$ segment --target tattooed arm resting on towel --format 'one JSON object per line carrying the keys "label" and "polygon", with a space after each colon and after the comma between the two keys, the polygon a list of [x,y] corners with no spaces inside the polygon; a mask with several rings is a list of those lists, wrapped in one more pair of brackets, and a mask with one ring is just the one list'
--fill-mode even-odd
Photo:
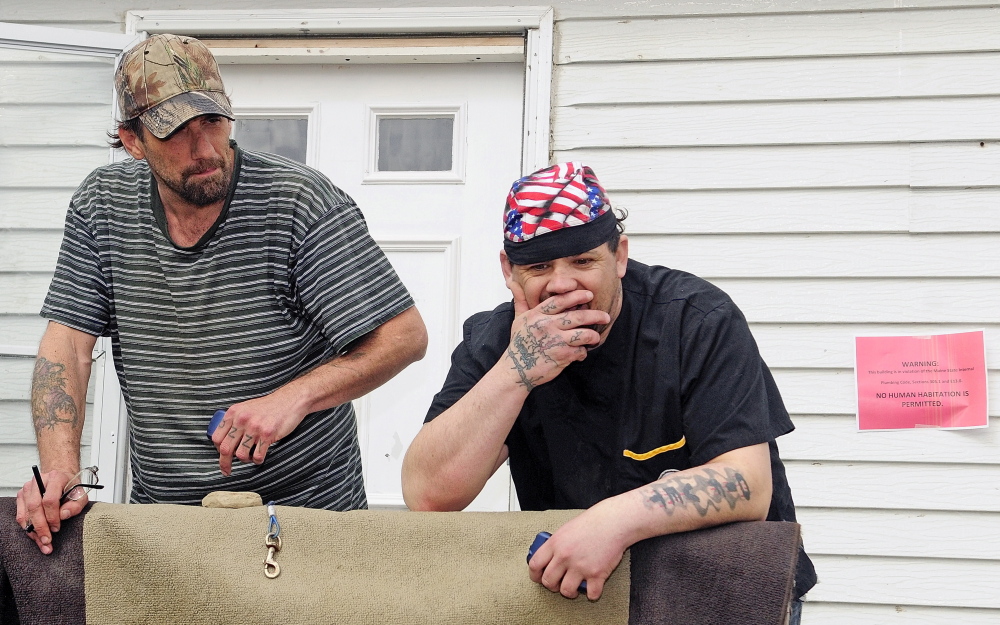
{"label": "tattooed arm resting on towel", "polygon": [[92,361],[92,353],[96,340],[95,336],[50,321],[40,343],[32,380],[31,408],[45,490],[44,498],[40,494],[34,479],[28,480],[17,494],[16,520],[20,526],[34,525],[34,531],[29,534],[44,554],[52,553],[52,534],[59,531],[61,521],[79,514],[87,502],[86,494],[81,500],[68,500],[60,506],[59,501],[68,482],[79,470],[81,438],[85,415],[85,402]]}
{"label": "tattooed arm resting on towel", "polygon": [[[585,511],[559,529],[535,552],[529,564],[531,579],[568,597],[577,597],[580,582],[586,580],[588,598],[596,600],[627,547],[646,538],[739,521],[762,520],[795,521],[794,505],[774,439],[794,429],[772,375],[762,359],[745,317],[728,295],[710,283],[686,272],[630,260],[620,212],[615,213],[592,168],[568,161],[516,179],[505,201],[501,269],[513,300],[467,319],[448,374],[403,461],[403,497],[410,508],[420,510],[461,510],[470,504],[497,469],[507,460],[521,510],[580,509]],[[800,552],[796,599],[816,582],[806,555]]]}
{"label": "tattooed arm resting on towel", "polygon": [[[564,311],[592,300],[592,293],[581,291],[555,296],[528,311],[517,284],[512,285],[517,313],[509,348],[501,360],[461,400],[423,427],[405,456],[403,471],[403,493],[409,508],[416,510],[462,510],[477,496],[489,478],[508,457],[504,441],[532,388],[554,379],[569,363],[586,356],[586,351],[576,346],[598,342],[598,334],[582,325],[607,323],[608,316],[593,310]],[[606,580],[631,545],[646,538],[743,520],[761,520],[766,517],[771,497],[771,481],[768,445],[764,443],[726,453],[703,465],[669,475],[664,479],[600,502],[556,531],[536,552],[529,566],[532,580],[568,597],[576,597],[580,581],[586,580],[588,598],[599,599]],[[547,345],[532,366],[524,366],[523,345]]]}
{"label": "tattooed arm resting on towel", "polygon": [[[587,347],[602,343],[620,309],[620,292],[606,287],[625,272],[628,240],[623,237],[614,253],[606,245],[581,255],[528,267],[514,267],[502,256],[501,261],[514,301],[515,316],[510,341],[502,357],[466,395],[422,428],[405,456],[403,470],[403,494],[409,508],[419,510],[461,510],[472,501],[509,454],[505,441],[531,390],[556,378],[570,363],[587,358]],[[618,564],[625,549],[645,538],[742,520],[759,520],[767,517],[771,488],[768,445],[764,443],[724,453],[705,465],[670,474],[668,478],[601,501],[560,529],[535,553],[530,565],[531,579],[568,597],[576,597],[580,580],[588,581],[588,598],[599,598],[606,579]],[[529,309],[529,301],[551,295]],[[537,287],[539,276],[547,276],[544,288]]]}

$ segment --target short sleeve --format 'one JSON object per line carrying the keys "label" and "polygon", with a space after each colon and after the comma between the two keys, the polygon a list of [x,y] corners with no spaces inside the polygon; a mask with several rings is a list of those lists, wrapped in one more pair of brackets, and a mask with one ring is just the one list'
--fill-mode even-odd
{"label": "short sleeve", "polygon": [[467,319],[463,326],[463,340],[454,350],[451,357],[451,366],[441,390],[435,396],[425,418],[424,423],[432,420],[456,403],[478,383],[499,360],[508,343],[511,324],[513,320],[513,306],[509,303],[499,305],[493,312],[481,312]]}
{"label": "short sleeve", "polygon": [[99,249],[93,232],[79,211],[72,204],[67,213],[63,239],[54,275],[40,313],[41,316],[80,331],[96,336],[109,335],[110,305],[108,284],[101,267]]}
{"label": "short sleeve", "polygon": [[319,326],[336,352],[341,352],[352,342],[414,305],[412,298],[400,280],[383,252],[371,237],[359,209],[352,204],[345,204],[327,212],[309,229],[295,255],[293,273],[296,288],[304,309]]}
{"label": "short sleeve", "polygon": [[777,436],[792,430],[792,426],[778,393],[762,359],[743,315],[732,302],[726,302],[709,312],[683,338],[682,380],[681,397],[685,435],[691,450],[691,465],[703,464],[728,451],[773,440]]}

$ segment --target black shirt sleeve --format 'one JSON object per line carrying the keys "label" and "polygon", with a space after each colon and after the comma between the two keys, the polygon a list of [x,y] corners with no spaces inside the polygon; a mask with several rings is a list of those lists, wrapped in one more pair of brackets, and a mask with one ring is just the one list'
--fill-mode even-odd
{"label": "black shirt sleeve", "polygon": [[682,418],[691,453],[692,466],[701,465],[724,453],[743,447],[769,441],[792,430],[792,425],[770,374],[761,358],[744,316],[730,300],[714,308],[682,336],[681,384]]}
{"label": "black shirt sleeve", "polygon": [[424,423],[429,422],[453,405],[478,383],[485,373],[497,363],[509,341],[510,329],[513,322],[513,307],[511,303],[504,303],[491,312],[478,313],[467,319],[463,327],[463,340],[452,353],[452,364],[441,391],[436,394],[425,418]]}

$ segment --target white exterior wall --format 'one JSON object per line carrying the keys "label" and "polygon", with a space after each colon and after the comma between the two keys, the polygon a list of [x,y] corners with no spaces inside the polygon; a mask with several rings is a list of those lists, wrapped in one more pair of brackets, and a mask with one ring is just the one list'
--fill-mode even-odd
{"label": "white exterior wall", "polygon": [[[632,257],[692,271],[723,287],[744,310],[798,429],[780,441],[808,549],[816,564],[821,583],[807,596],[804,624],[1000,622],[1000,402],[1000,188],[1000,9],[990,7],[739,14],[739,3],[726,3],[730,15],[661,15],[620,19],[586,15],[557,19],[553,124],[554,160],[580,159],[592,165],[618,206],[627,208]],[[951,332],[985,327],[991,366],[991,430],[856,433],[853,335]]]}
{"label": "white exterior wall", "polygon": [[[110,153],[104,134],[110,127],[114,59],[110,57],[0,48],[0,495],[12,495],[31,475],[30,466],[38,461],[30,415],[30,383],[35,353],[46,322],[37,316],[56,262],[67,205],[74,189],[92,169],[108,162]],[[96,376],[92,376],[87,399],[85,431],[89,433]],[[85,466],[91,455],[90,437],[85,435],[81,454]]]}
{"label": "white exterior wall", "polygon": [[[773,0],[604,2],[599,0],[553,1],[557,18],[551,138],[554,160],[579,159],[593,165],[615,203],[631,211],[627,224],[634,258],[693,271],[726,289],[745,312],[799,429],[779,441],[820,583],[808,596],[804,624],[1000,622],[1000,396],[1000,33],[1000,9],[980,0]],[[990,430],[856,433],[852,351],[854,334],[946,332],[985,328],[992,397]],[[53,260],[64,202],[31,204],[45,226],[5,225],[13,216],[6,196],[0,196],[0,228],[22,227],[0,251],[0,314],[38,308],[44,263]],[[71,3],[10,0],[0,10],[0,19],[123,32],[125,10],[145,8],[205,8],[203,3],[114,0]],[[8,436],[31,434],[11,418],[25,419],[23,374],[6,376],[0,418],[0,480],[27,460],[8,463]],[[331,8],[377,4],[369,1],[255,2],[255,8]],[[390,0],[378,6],[506,4],[446,1],[406,2]],[[35,270],[26,269],[30,237],[38,239]],[[217,0],[211,8],[243,8],[243,1]],[[6,162],[0,159],[0,185],[7,185]],[[17,159],[29,159],[37,148],[23,147]],[[54,179],[41,159],[42,179]]]}

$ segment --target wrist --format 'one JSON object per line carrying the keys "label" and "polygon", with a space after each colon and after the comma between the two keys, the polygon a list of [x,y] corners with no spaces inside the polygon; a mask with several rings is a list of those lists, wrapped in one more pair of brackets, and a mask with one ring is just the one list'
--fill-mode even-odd
{"label": "wrist", "polygon": [[493,374],[502,379],[507,391],[515,394],[513,395],[523,400],[537,384],[537,381],[530,376],[529,371],[518,365],[511,356],[509,351],[505,351],[501,358],[492,370]]}

